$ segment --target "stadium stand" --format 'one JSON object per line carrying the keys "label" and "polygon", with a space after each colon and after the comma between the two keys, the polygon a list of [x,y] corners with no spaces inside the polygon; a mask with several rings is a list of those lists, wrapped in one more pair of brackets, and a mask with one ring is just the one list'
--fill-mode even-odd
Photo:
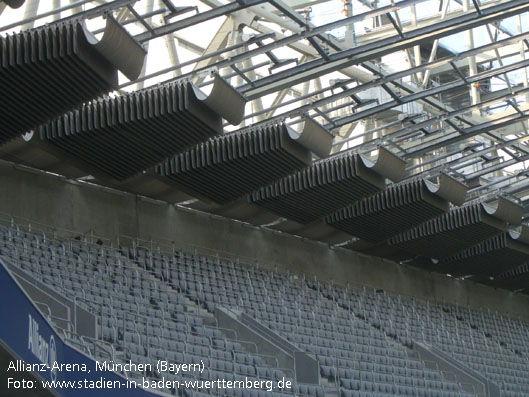
{"label": "stadium stand", "polygon": [[[15,260],[21,268],[33,274],[68,298],[78,299],[98,315],[101,340],[114,346],[116,351],[115,359],[123,361],[130,360],[139,363],[155,362],[160,359],[181,363],[186,362],[195,363],[205,361],[207,370],[190,378],[220,379],[233,380],[248,377],[258,379],[280,379],[285,376],[281,369],[267,366],[264,358],[247,350],[255,350],[254,346],[237,341],[232,330],[227,337],[217,326],[212,316],[202,316],[180,287],[175,288],[155,279],[154,269],[161,270],[166,260],[174,260],[180,274],[193,264],[192,256],[181,255],[170,258],[140,250],[114,250],[108,247],[84,244],[80,242],[48,240],[43,236],[22,232],[16,228],[2,228],[1,250],[3,255]],[[182,278],[183,285],[195,292],[198,283]],[[228,298],[229,294],[222,300],[228,305],[237,302]],[[164,377],[174,381],[174,374],[166,373]],[[155,372],[141,375],[154,376]],[[198,395],[190,391],[188,395]],[[167,390],[175,394],[176,390]]]}
{"label": "stadium stand", "polygon": [[405,345],[412,346],[414,341],[420,341],[435,345],[499,385],[503,396],[525,396],[529,391],[529,358],[527,350],[528,325],[522,321],[487,312],[445,304],[424,302],[396,297],[370,290],[354,291],[334,285],[322,285],[318,283],[312,283],[312,287],[320,291],[326,296],[337,301],[338,305],[359,316],[386,334]]}
{"label": "stadium stand", "polygon": [[[189,379],[271,379],[292,378],[292,373],[275,365],[272,358],[260,355],[252,343],[238,340],[235,331],[218,328],[212,314],[216,305],[243,310],[319,360],[321,385],[295,384],[292,390],[274,394],[315,395],[367,396],[425,396],[468,397],[477,395],[449,375],[423,361],[413,349],[414,341],[433,344],[501,386],[502,396],[522,396],[529,391],[529,351],[527,347],[528,325],[521,321],[471,309],[405,299],[366,289],[358,290],[301,279],[290,275],[243,265],[213,257],[179,251],[166,253],[134,245],[114,248],[101,242],[93,244],[80,240],[50,238],[43,233],[26,231],[14,224],[0,227],[0,254],[65,296],[79,301],[97,315],[100,342],[69,335],[69,340],[78,345],[98,343],[112,344],[116,361],[154,362],[159,359],[196,362],[204,361],[206,369],[203,373],[185,374]],[[200,395],[195,391],[165,390],[171,394]],[[156,372],[130,375],[158,377]],[[171,379],[176,375],[162,374]],[[213,389],[212,394],[223,394]]]}

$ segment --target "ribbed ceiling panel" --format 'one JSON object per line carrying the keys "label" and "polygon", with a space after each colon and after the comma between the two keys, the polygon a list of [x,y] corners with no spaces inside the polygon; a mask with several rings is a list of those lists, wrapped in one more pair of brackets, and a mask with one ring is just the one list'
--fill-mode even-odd
{"label": "ribbed ceiling panel", "polygon": [[326,218],[327,223],[338,229],[368,241],[380,242],[440,215],[449,210],[449,202],[437,196],[428,189],[425,181],[421,179],[390,186],[385,191],[359,201],[348,207],[339,210]]}
{"label": "ribbed ceiling panel", "polygon": [[200,198],[205,198],[221,204],[235,200],[256,189],[288,174],[303,168],[311,163],[311,152],[294,141],[289,137],[286,125],[270,125],[228,134],[211,139],[175,156],[161,165],[158,169],[161,175],[167,177],[192,192]]}
{"label": "ribbed ceiling panel", "polygon": [[[98,43],[90,44],[80,21],[75,21],[53,25],[49,25],[17,34],[0,37],[0,83],[2,87],[2,94],[0,98],[0,145],[69,110],[75,106],[115,89],[118,83],[117,68],[125,69],[131,78],[136,78],[141,68],[145,54],[143,50],[116,21],[108,17],[103,39]],[[104,37],[113,38],[113,42],[108,39]]]}
{"label": "ribbed ceiling panel", "polygon": [[507,233],[503,233],[462,251],[455,255],[446,258],[438,264],[439,269],[444,273],[448,273],[454,276],[474,275],[478,278],[484,278],[493,277],[517,267],[529,260],[529,245],[516,241]]}
{"label": "ribbed ceiling panel", "polygon": [[294,174],[290,175],[271,185],[263,187],[252,193],[250,200],[255,203],[283,217],[302,223],[307,223],[361,198],[379,191],[385,187],[384,177],[373,177],[369,180],[362,178],[359,168],[357,155],[350,154],[345,156],[334,157],[316,162],[310,167]]}
{"label": "ribbed ceiling panel", "polygon": [[[404,161],[384,150],[384,155],[380,156],[376,163],[369,162],[369,167],[360,154],[350,152],[315,162],[311,167],[284,178],[268,186],[263,187],[252,193],[249,200],[283,217],[302,223],[308,223],[331,213],[336,210],[381,190],[385,188],[386,169],[391,169],[398,174],[398,168],[404,168]],[[388,163],[381,167],[380,161]],[[375,172],[372,168],[376,168]]]}
{"label": "ribbed ceiling panel", "polygon": [[102,173],[118,180],[124,180],[156,165],[167,158],[222,131],[222,118],[195,97],[194,90],[190,83],[174,83],[155,87],[108,99],[99,99],[71,112],[52,122],[40,127],[41,138],[82,160],[95,173]]}
{"label": "ribbed ceiling panel", "polygon": [[[494,210],[482,203],[478,202],[471,203],[419,225],[390,239],[389,244],[411,253],[434,258],[444,258],[470,247],[493,236],[500,234],[507,229],[506,218],[511,220],[517,216],[518,207],[514,208],[514,204],[510,203],[504,206],[503,198],[500,205]],[[513,216],[510,206],[517,213]],[[521,221],[521,212],[519,219]]]}

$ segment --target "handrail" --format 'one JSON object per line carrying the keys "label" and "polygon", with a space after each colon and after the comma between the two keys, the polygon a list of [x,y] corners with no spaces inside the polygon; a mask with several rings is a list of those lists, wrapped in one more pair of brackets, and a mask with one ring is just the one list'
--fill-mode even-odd
{"label": "handrail", "polygon": [[476,390],[475,385],[469,383],[463,382],[462,382],[458,384],[462,385],[461,386],[461,391],[463,391],[463,385],[470,386],[472,389],[472,393],[475,394],[476,394]]}
{"label": "handrail", "polygon": [[261,353],[257,353],[258,356],[260,357],[269,358],[267,359],[272,359],[272,361],[275,361],[275,367],[273,368],[279,368],[279,364],[278,360],[276,356],[265,355]]}
{"label": "handrail", "polygon": [[[105,352],[108,353],[110,358],[115,361],[115,350],[114,345],[105,341],[97,339],[82,335],[78,335],[80,339],[84,344],[86,340],[90,341],[93,345],[99,348]],[[109,351],[105,351],[100,345],[106,345],[110,346],[110,353]],[[93,356],[95,357],[95,348]]]}
{"label": "handrail", "polygon": [[47,310],[48,311],[47,318],[49,320],[51,320],[52,316],[52,313],[50,307],[45,303],[37,301],[35,301],[33,302],[37,305],[41,305],[44,306]]}
{"label": "handrail", "polygon": [[254,354],[259,354],[259,350],[257,346],[254,342],[242,341],[238,340],[240,341],[234,340],[236,341],[230,340],[232,339],[225,338],[226,341],[234,342],[238,343],[242,345],[252,346],[255,350]]}
{"label": "handrail", "polygon": [[69,332],[76,333],[75,329],[75,325],[71,320],[62,318],[61,317],[51,316],[52,321],[53,319],[62,321],[68,324],[69,328]]}
{"label": "handrail", "polygon": [[[294,371],[293,369],[287,368],[277,367],[277,369],[285,373],[285,375],[290,374],[290,378],[293,379],[295,378]],[[296,384],[304,384],[302,383],[297,383],[296,381]]]}
{"label": "handrail", "polygon": [[425,360],[421,358],[422,361],[426,364],[426,363],[433,364],[435,366],[435,370],[439,371],[439,367],[438,363],[430,360]]}
{"label": "handrail", "polygon": [[67,337],[65,341],[66,342],[71,345],[75,345],[81,347],[83,352],[85,352],[88,356],[92,356],[91,352],[88,346],[80,340],[76,340],[70,337]]}
{"label": "handrail", "polygon": [[217,329],[223,332],[233,333],[235,337],[236,338],[232,339],[230,337],[230,340],[234,340],[238,342],[238,337],[237,332],[231,329],[223,328],[216,326],[218,327],[213,327],[205,325],[204,324],[204,328],[211,329]]}
{"label": "handrail", "polygon": [[19,254],[18,249],[16,245],[10,242],[6,242],[8,243],[4,243],[4,245],[12,247],[14,250],[16,257],[13,257],[13,255],[11,251],[9,252],[10,256],[9,260],[10,259],[14,261],[19,261]]}
{"label": "handrail", "polygon": [[[205,347],[212,346],[219,347],[214,344],[212,337],[202,334],[195,332],[190,326],[190,328],[186,335],[204,337],[209,340],[209,344],[207,345],[200,343],[196,343]],[[225,341],[234,342],[245,345],[249,345],[254,347],[256,353],[258,353],[258,348],[254,343],[250,342],[240,341],[236,339],[234,340],[227,338],[217,338]],[[146,320],[146,324],[150,323],[149,322],[149,318],[140,314],[123,310],[122,311],[123,313],[132,315],[136,318],[141,318]],[[177,328],[169,326],[168,324],[164,323],[164,328],[170,330],[179,331]],[[133,329],[126,328],[124,324],[123,330],[130,330],[135,332],[139,332],[136,327]],[[122,321],[125,323],[125,316]],[[186,324],[190,324],[189,323],[186,319]],[[148,333],[145,335],[150,336]],[[147,345],[144,342],[143,345]]]}
{"label": "handrail", "polygon": [[[86,237],[86,233],[81,233],[77,231],[61,228],[52,225],[41,223],[40,222],[17,216],[10,215],[2,212],[0,212],[0,223],[11,225],[15,224],[19,227],[26,227],[29,232],[36,234],[35,232],[41,232],[42,235],[45,236],[45,231],[40,229],[34,229],[34,224],[40,227],[49,229],[49,231],[53,236],[57,232],[63,232],[68,233],[74,236],[72,240],[77,237],[81,236]],[[112,240],[104,237],[92,234],[94,233],[91,230],[90,235],[91,240],[98,239],[101,241],[106,241],[111,243],[107,245],[112,245]],[[1,217],[8,218],[7,220]]]}

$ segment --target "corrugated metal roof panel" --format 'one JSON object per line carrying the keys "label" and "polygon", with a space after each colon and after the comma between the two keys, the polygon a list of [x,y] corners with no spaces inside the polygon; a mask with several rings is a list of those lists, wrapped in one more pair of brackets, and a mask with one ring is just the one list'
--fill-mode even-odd
{"label": "corrugated metal roof panel", "polygon": [[286,125],[277,125],[261,126],[257,128],[229,134],[213,138],[173,157],[161,165],[158,169],[160,173],[192,192],[200,198],[205,198],[221,204],[227,203],[239,198],[252,191],[277,179],[306,166],[311,163],[311,152],[294,141],[289,137]]}
{"label": "corrugated metal roof panel", "polygon": [[[45,26],[0,38],[0,82],[3,92],[0,98],[0,145],[67,111],[73,107],[117,88],[118,82],[117,68],[123,68],[131,78],[135,78],[135,69],[141,69],[145,55],[144,51],[124,29],[110,17],[107,17],[107,24],[102,41],[95,43],[89,42],[81,22],[75,21]],[[116,44],[105,40],[105,36],[119,38],[119,49],[115,48]],[[112,59],[108,59],[110,53]]]}

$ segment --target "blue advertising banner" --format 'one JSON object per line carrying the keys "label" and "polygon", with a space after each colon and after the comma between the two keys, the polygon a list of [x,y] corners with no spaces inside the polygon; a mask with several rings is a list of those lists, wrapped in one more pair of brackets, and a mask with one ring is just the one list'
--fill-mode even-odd
{"label": "blue advertising banner", "polygon": [[21,359],[9,361],[7,368],[0,368],[6,376],[6,384],[0,386],[2,391],[38,388],[35,379],[20,380],[18,375],[31,371],[41,379],[40,383],[55,390],[59,396],[69,397],[118,396],[143,397],[156,396],[160,393],[152,393],[141,388],[142,381],[137,383],[106,369],[114,362],[97,362],[75,349],[65,344],[62,339],[53,329],[48,322],[8,272],[0,259],[0,286],[2,303],[0,307],[0,341]]}

